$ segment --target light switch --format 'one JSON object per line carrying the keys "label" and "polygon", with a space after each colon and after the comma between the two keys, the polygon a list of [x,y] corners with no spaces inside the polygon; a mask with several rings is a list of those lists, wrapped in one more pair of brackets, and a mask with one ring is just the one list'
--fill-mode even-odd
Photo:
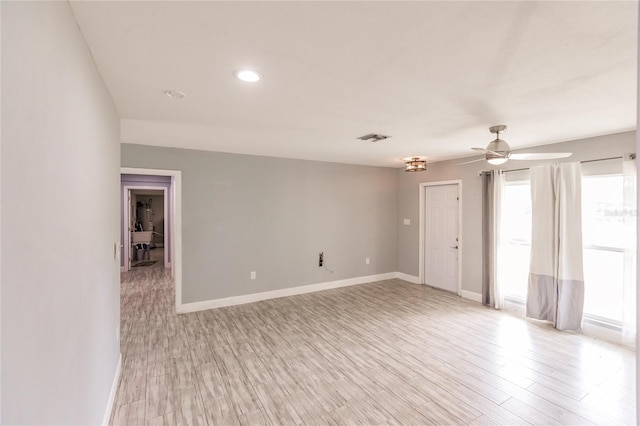
{"label": "light switch", "polygon": [[254,271],[252,271],[250,277],[251,280],[255,280],[256,278],[256,272]]}
{"label": "light switch", "polygon": [[403,224],[406,225],[410,225],[411,221],[410,223],[410,219],[405,218],[403,221]]}

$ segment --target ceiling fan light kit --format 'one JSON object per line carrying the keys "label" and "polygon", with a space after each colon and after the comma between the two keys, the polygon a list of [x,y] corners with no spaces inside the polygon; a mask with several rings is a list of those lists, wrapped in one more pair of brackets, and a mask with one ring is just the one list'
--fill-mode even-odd
{"label": "ceiling fan light kit", "polygon": [[[504,157],[497,157],[493,158],[486,158],[486,160],[489,164],[494,165],[501,165],[507,162],[508,160],[508,158]],[[487,154],[487,157],[489,157],[489,154]]]}
{"label": "ceiling fan light kit", "polygon": [[419,157],[414,157],[407,161],[406,160],[406,165],[405,172],[417,172],[426,171],[426,160],[423,160]]}

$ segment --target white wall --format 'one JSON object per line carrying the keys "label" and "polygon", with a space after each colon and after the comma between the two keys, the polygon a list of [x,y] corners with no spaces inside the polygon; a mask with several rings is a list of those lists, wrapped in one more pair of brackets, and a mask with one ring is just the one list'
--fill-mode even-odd
{"label": "white wall", "polygon": [[[640,341],[636,338],[636,404],[635,404],[637,424],[640,424],[640,359],[637,355],[640,347]],[[636,319],[637,325],[636,329],[640,331],[640,315],[638,315],[638,310],[640,307],[640,285],[636,285]],[[640,96],[637,95],[637,116],[636,127],[640,121]],[[635,148],[637,153],[640,154],[640,134],[636,134]],[[640,217],[637,216],[637,224],[636,229],[637,233],[637,237],[636,241],[640,241]],[[640,70],[638,70],[637,79],[638,84],[636,88],[636,92],[637,94],[640,87]],[[637,45],[638,53],[637,57],[640,57],[640,31],[638,34],[638,43]],[[640,158],[637,154],[636,159],[636,169],[640,171]],[[638,175],[636,186],[637,192],[640,187],[640,175]],[[639,264],[640,262],[640,250],[637,250],[637,258]],[[636,275],[637,284],[640,284],[640,277]],[[638,21],[640,25],[640,8],[638,11]]]}
{"label": "white wall", "polygon": [[114,256],[114,243],[118,243],[119,145],[119,118],[67,2],[1,2],[2,89],[1,220],[1,325],[2,329],[1,390],[2,424],[101,424],[120,355],[116,331],[119,324],[119,268]]}
{"label": "white wall", "polygon": [[[2,308],[1,310],[2,303],[1,299],[2,287],[2,279],[1,281],[2,273],[1,266],[2,262],[1,249],[1,243],[0,246],[0,425],[1,423],[2,415],[2,411],[1,409],[2,405],[1,401],[2,401],[1,385],[2,377],[2,364],[1,360],[2,358],[1,331],[2,327],[1,314]],[[2,126],[1,111],[2,109],[0,105],[0,165],[1,163],[1,157],[2,135]],[[0,179],[0,224],[2,216],[1,211],[2,211],[1,202],[1,176]],[[0,7],[0,35],[2,31],[2,7]],[[0,55],[0,81],[2,81],[1,75],[2,63],[1,59],[2,55]],[[0,99],[2,94],[1,83],[0,85]],[[1,225],[0,228],[0,242],[2,241],[1,234]]]}
{"label": "white wall", "polygon": [[[419,272],[419,186],[420,182],[432,182],[462,179],[462,242],[461,247],[462,265],[462,290],[481,294],[482,260],[482,196],[481,179],[478,175],[479,171],[498,167],[488,165],[485,161],[463,165],[456,165],[470,159],[459,159],[429,164],[426,172],[414,173],[406,173],[402,170],[398,170],[398,261],[398,271],[409,275],[418,276]],[[635,151],[635,132],[621,133],[543,146],[522,150],[524,152],[573,152],[572,156],[560,161],[580,161],[618,156]],[[529,167],[545,163],[541,161],[510,161],[501,167],[506,170]],[[403,218],[411,219],[411,225],[407,226],[403,225]]]}

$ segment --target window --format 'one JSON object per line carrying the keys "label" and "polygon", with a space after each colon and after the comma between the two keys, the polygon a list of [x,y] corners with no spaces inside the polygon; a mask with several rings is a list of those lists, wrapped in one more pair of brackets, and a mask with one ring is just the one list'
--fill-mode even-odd
{"label": "window", "polygon": [[622,175],[601,175],[597,176],[585,176],[582,180],[582,210],[585,290],[585,313],[592,317],[619,325],[622,320],[623,298],[624,244],[624,231],[623,179]]}
{"label": "window", "polygon": [[501,244],[499,264],[499,276],[505,298],[522,302],[526,300],[531,248],[531,236],[532,212],[530,186],[529,181],[506,182],[504,190],[503,207],[501,214]]}
{"label": "window", "polygon": [[[624,239],[623,176],[617,173],[582,177],[583,262],[584,266],[585,296],[584,311],[585,317],[618,326],[622,323],[623,301]],[[526,180],[508,181],[505,186],[501,216],[501,249],[499,261],[499,278],[503,293],[507,301],[526,302],[530,257],[532,212],[531,207],[530,180]]]}

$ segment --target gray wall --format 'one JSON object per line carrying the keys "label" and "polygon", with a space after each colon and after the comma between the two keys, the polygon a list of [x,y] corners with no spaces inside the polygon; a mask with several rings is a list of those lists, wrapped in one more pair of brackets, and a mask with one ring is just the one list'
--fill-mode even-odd
{"label": "gray wall", "polygon": [[[123,144],[121,157],[123,167],[133,167],[182,170],[183,302],[188,303],[396,271],[397,174],[395,169],[208,152]],[[333,273],[317,267],[319,251],[324,251],[327,266]],[[250,280],[250,271],[257,271],[257,280]],[[365,265],[365,257],[371,258],[371,264]]]}
{"label": "gray wall", "polygon": [[[485,161],[459,166],[455,164],[470,160],[468,158],[428,164],[427,172],[415,173],[408,173],[398,170],[398,246],[397,259],[398,271],[415,276],[419,275],[419,183],[424,182],[432,182],[462,179],[462,289],[478,293],[481,293],[482,251],[481,208],[482,202],[481,178],[477,175],[480,171],[498,167],[490,166]],[[635,132],[628,132],[519,150],[523,152],[572,152],[573,156],[560,161],[579,161],[617,156],[627,153],[635,152]],[[528,162],[524,161],[510,161],[500,168],[507,170],[546,164],[542,161]],[[411,219],[411,225],[407,226],[402,224],[403,217]]]}
{"label": "gray wall", "polygon": [[119,325],[119,272],[113,249],[118,240],[119,118],[67,2],[1,2],[2,89],[1,224],[1,336],[1,423],[9,425],[24,424],[101,424],[119,357],[116,331]]}

